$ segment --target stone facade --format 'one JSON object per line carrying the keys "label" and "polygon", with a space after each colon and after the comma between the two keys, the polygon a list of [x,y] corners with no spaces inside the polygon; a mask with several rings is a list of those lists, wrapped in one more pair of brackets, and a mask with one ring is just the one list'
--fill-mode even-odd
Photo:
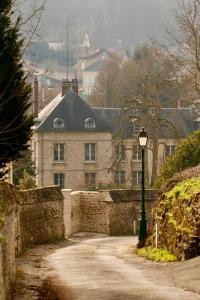
{"label": "stone facade", "polygon": [[[42,132],[44,133],[35,132],[32,139],[32,146],[37,173],[36,183],[40,187],[54,185],[54,173],[64,173],[64,189],[83,190],[87,187],[85,180],[85,173],[95,173],[96,175],[95,181],[97,186],[100,185],[112,185],[115,181],[114,173],[109,170],[115,160],[115,150],[117,142],[113,140],[112,133],[110,132]],[[132,148],[137,145],[137,139],[132,138],[123,143],[126,149],[124,161],[117,162],[119,170],[125,171],[125,184],[129,188],[132,184],[134,170],[135,174],[141,172],[141,160],[138,156],[133,159],[133,152]],[[168,140],[160,140],[160,143],[158,151],[158,172],[166,156],[166,152],[165,149],[166,145],[176,145],[178,141],[170,139]],[[85,161],[85,143],[96,143],[96,162]],[[66,145],[65,146],[64,162],[54,162],[54,145],[57,143]],[[152,150],[147,151],[148,170],[149,182],[152,175]],[[133,180],[135,181],[134,187],[140,184],[139,176]]]}
{"label": "stone facade", "polygon": [[[79,190],[85,188],[85,173],[96,173],[96,182],[107,184],[112,181],[112,174],[108,173],[108,169],[111,165],[112,149],[112,135],[108,132],[90,132],[86,133],[82,132],[46,132],[42,133],[35,133],[32,140],[32,148],[35,149],[34,156],[37,172],[37,183],[39,187],[54,185],[54,173],[64,173],[65,177],[64,188],[68,189]],[[96,143],[96,161],[91,162],[89,161],[85,161],[85,143]],[[64,162],[54,162],[54,143],[64,143],[65,147]]]}

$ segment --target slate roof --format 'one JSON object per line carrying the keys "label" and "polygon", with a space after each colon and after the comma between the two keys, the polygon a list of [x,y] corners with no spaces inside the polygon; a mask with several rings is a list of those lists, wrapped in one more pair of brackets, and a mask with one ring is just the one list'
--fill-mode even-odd
{"label": "slate roof", "polygon": [[[97,132],[110,131],[115,135],[120,127],[120,108],[111,108],[91,107],[71,90],[62,98],[60,94],[40,112],[38,119],[38,124],[36,127],[36,131],[70,131]],[[192,108],[162,108],[160,115],[163,124],[159,130],[159,138],[177,138],[186,136],[196,129],[195,126],[195,116]],[[133,124],[129,122],[125,122],[124,125],[126,127],[124,131],[125,137],[132,135],[133,129]],[[85,128],[85,120],[92,117],[95,120],[96,128]],[[61,117],[64,121],[64,128],[54,128],[54,120]],[[147,129],[149,137],[151,136],[151,121],[150,121]]]}
{"label": "slate roof", "polygon": [[81,55],[78,57],[79,59],[84,58],[89,59],[97,57],[102,53],[105,53],[111,57],[114,55],[108,50],[103,48],[104,49],[97,50],[93,53],[87,56],[81,56]]}
{"label": "slate roof", "polygon": [[[94,110],[78,96],[72,90],[62,97],[60,95],[55,98],[39,115],[38,119],[39,125],[36,127],[36,131],[87,131],[112,131],[111,124],[108,119],[106,115],[99,113]],[[94,118],[96,127],[94,128],[85,128],[85,120],[89,118]],[[57,118],[61,118],[64,122],[64,128],[54,128],[54,120]]]}
{"label": "slate roof", "polygon": [[[161,125],[159,135],[163,138],[167,137],[169,138],[173,138],[174,136],[179,137],[184,137],[188,135],[197,128],[195,128],[194,117],[194,113],[192,108],[163,108],[162,107],[160,116],[161,120],[161,124],[164,123],[163,124],[167,125],[167,127]],[[170,123],[174,125],[172,127]]]}

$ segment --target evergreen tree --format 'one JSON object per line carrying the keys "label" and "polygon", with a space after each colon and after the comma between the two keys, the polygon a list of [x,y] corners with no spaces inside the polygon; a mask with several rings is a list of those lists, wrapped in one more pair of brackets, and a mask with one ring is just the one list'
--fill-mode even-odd
{"label": "evergreen tree", "polygon": [[27,110],[30,104],[29,101],[31,89],[27,83],[25,74],[23,68],[22,53],[24,41],[20,33],[20,17],[14,24],[13,19],[14,19],[12,7],[12,0],[1,0],[0,3],[0,51],[0,179],[6,174],[6,166],[10,161],[19,159],[21,156],[21,152],[28,149],[28,144],[31,134],[31,127],[33,124],[33,117],[27,114]]}

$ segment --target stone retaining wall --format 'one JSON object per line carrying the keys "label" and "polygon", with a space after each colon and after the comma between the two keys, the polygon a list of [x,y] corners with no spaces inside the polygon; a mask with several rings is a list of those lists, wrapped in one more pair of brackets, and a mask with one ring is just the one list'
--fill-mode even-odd
{"label": "stone retaining wall", "polygon": [[25,247],[32,244],[41,244],[63,238],[64,234],[63,213],[63,195],[58,187],[50,187],[20,192],[15,190],[14,186],[4,183],[0,184],[0,233],[3,237],[3,241],[0,237],[0,300],[12,300],[12,289],[14,285],[16,273],[15,260],[15,254],[21,254]]}
{"label": "stone retaining wall", "polygon": [[34,245],[41,244],[64,238],[63,208],[63,196],[58,187],[46,187],[33,190],[25,191],[20,192],[19,204],[18,208],[19,232],[18,251],[20,252],[28,246],[32,244]]}

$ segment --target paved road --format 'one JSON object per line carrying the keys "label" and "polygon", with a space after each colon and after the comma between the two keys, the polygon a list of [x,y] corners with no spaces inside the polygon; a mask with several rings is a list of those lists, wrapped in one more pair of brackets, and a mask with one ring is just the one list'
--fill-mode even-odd
{"label": "paved road", "polygon": [[142,300],[146,299],[169,300],[195,300],[200,299],[200,295],[175,287],[172,281],[168,278],[163,270],[163,265],[147,261],[132,254],[132,246],[137,244],[137,239],[133,237],[106,237],[79,241],[76,245],[57,250],[46,259],[51,268],[56,280],[61,300],[111,300],[115,299],[120,300],[133,300],[138,299]]}

